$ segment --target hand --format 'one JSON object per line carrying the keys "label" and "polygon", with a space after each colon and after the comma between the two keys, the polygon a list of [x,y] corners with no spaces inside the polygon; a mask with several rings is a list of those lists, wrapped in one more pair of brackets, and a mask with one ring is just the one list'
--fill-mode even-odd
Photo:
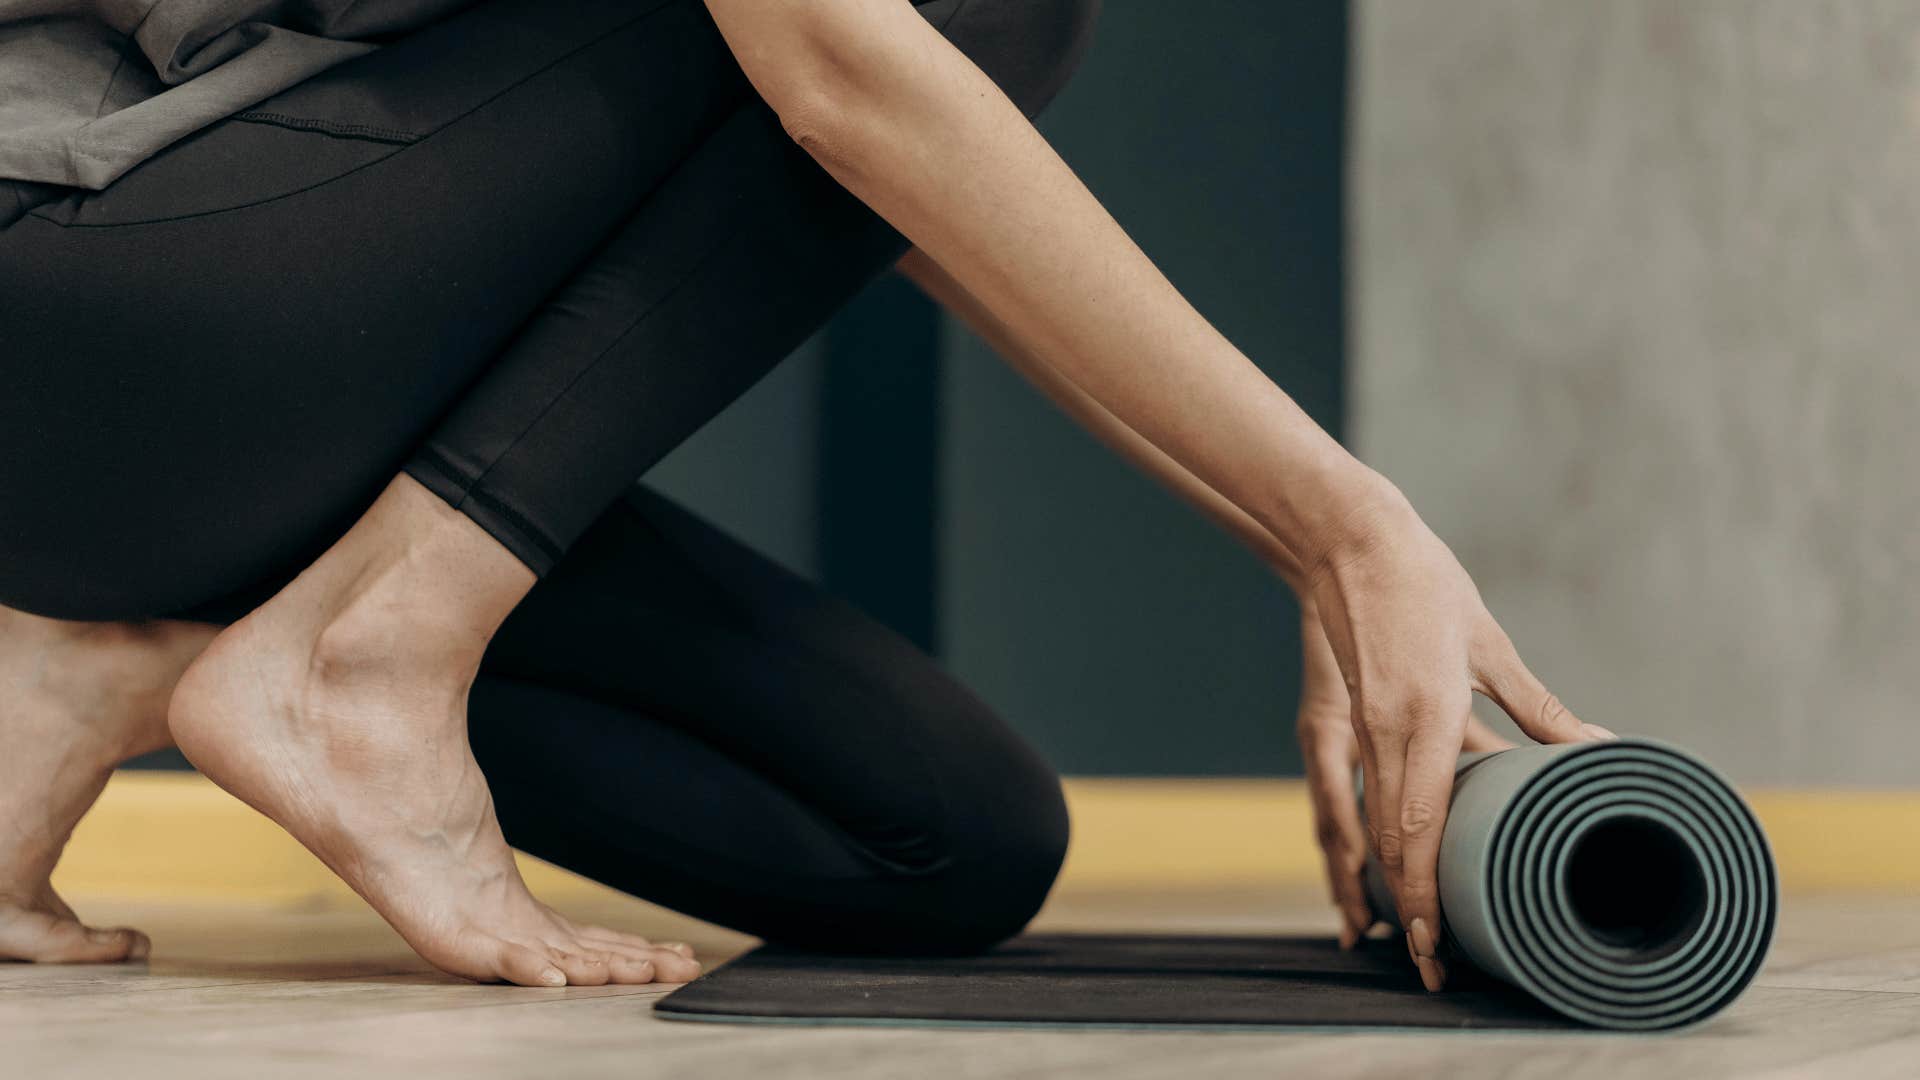
{"label": "hand", "polygon": [[[1350,699],[1339,668],[1312,603],[1302,606],[1301,635],[1303,654],[1301,694],[1296,724],[1311,799],[1316,839],[1322,851],[1331,899],[1341,919],[1340,946],[1351,950],[1376,922],[1363,885],[1367,844],[1354,777],[1361,759],[1352,721]],[[1511,748],[1513,744],[1470,716],[1461,748],[1468,751],[1492,751]]]}
{"label": "hand", "polygon": [[[1352,806],[1352,790],[1331,777],[1349,774],[1355,753],[1365,774],[1365,832],[1383,867],[1415,962],[1430,992],[1443,984],[1436,862],[1458,755],[1468,736],[1472,693],[1491,698],[1531,739],[1555,744],[1613,737],[1609,731],[1579,722],[1522,663],[1510,639],[1486,609],[1470,577],[1395,488],[1373,473],[1370,478],[1305,569],[1306,596],[1315,610],[1348,695],[1352,748],[1342,746],[1327,720],[1313,719],[1307,760],[1324,849],[1334,840],[1327,866],[1350,941],[1356,918],[1371,918],[1349,898],[1356,895],[1352,825],[1335,806]],[[1331,707],[1318,698],[1311,704],[1315,717],[1331,716]]]}

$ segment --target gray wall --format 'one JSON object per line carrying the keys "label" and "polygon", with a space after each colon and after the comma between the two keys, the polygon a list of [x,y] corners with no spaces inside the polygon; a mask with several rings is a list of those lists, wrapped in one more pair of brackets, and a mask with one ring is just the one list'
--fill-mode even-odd
{"label": "gray wall", "polygon": [[1352,432],[1363,455],[1398,481],[1465,563],[1538,672],[1585,719],[1687,742],[1748,781],[1910,786],[1920,782],[1920,662],[1920,199],[1920,4],[1853,0],[1612,0],[1588,3],[1364,0],[1356,7],[1356,105],[1351,172],[1353,296]]}

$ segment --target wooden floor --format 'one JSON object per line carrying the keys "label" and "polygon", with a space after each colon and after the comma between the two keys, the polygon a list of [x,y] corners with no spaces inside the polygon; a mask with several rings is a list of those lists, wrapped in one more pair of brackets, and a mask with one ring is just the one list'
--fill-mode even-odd
{"label": "wooden floor", "polygon": [[[142,925],[156,937],[156,954],[146,968],[0,966],[0,1078],[139,1076],[148,1080],[330,1076],[431,1078],[652,1076],[898,1078],[1092,1076],[1113,1080],[1136,1077],[1509,1076],[1572,1078],[1872,1076],[1920,1076],[1920,908],[1909,895],[1790,896],[1771,963],[1757,984],[1736,1007],[1699,1029],[1668,1036],[1401,1034],[1146,1034],[1046,1031],[933,1031],[707,1025],[659,1021],[650,1014],[658,988],[535,990],[467,985],[437,975],[420,963],[368,912],[319,901],[307,906],[160,905],[94,899],[79,906],[92,917]],[[1246,932],[1320,930],[1332,926],[1313,893],[1159,893],[1060,895],[1041,918],[1044,928]],[[711,959],[744,948],[746,940],[624,900],[598,899],[573,904],[571,912],[694,943]]]}

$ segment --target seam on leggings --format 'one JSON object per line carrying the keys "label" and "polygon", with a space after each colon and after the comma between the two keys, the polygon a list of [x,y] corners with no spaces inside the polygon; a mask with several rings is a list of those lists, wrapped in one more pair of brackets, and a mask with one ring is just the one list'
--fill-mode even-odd
{"label": "seam on leggings", "polygon": [[659,0],[652,7],[613,28],[604,34],[580,45],[473,105],[465,111],[451,118],[418,141],[398,146],[394,151],[302,188],[242,204],[163,217],[112,223],[64,223],[37,210],[28,214],[65,229],[106,229],[159,224],[229,213],[264,205],[306,193],[348,177],[425,143],[431,137],[549,71],[580,53],[599,46],[609,38],[634,26],[670,6],[675,0]]}
{"label": "seam on leggings", "polygon": [[231,117],[238,122],[260,124],[301,132],[309,132],[337,138],[380,143],[411,144],[427,137],[420,133],[402,129],[299,117],[286,114],[261,111],[247,111]]}
{"label": "seam on leggings", "polygon": [[422,464],[430,468],[443,480],[464,494],[473,481],[452,460],[428,441],[417,448],[409,464]]}
{"label": "seam on leggings", "polygon": [[[553,800],[547,811],[577,824],[580,834],[631,837],[637,834],[650,839],[645,847],[622,840],[623,854],[637,849],[642,856],[673,863],[678,872],[732,898],[745,893],[739,874],[810,886],[830,886],[848,883],[883,883],[889,880],[869,874],[812,873],[803,869],[769,866],[764,860],[738,856],[729,851],[691,843],[646,822],[612,817],[597,811],[584,813],[577,800]],[[849,840],[845,829],[809,803],[794,797],[796,807],[843,841]],[[578,694],[566,688],[522,679],[507,680],[543,690]],[[871,914],[885,914],[886,906],[851,905],[868,908]],[[722,754],[731,764],[746,767],[737,757]],[[863,848],[855,842],[853,851],[858,858],[867,855]],[[615,707],[631,710],[631,705]],[[647,898],[635,890],[634,895]]]}
{"label": "seam on leggings", "polygon": [[[643,820],[610,819],[596,809],[584,813],[583,809],[594,805],[577,800],[552,800],[545,811],[575,821],[582,835],[621,836],[643,835],[649,838],[649,847],[672,849],[666,855],[686,873],[731,894],[740,891],[740,874],[769,876],[810,885],[876,881],[872,874],[813,873],[766,865],[766,861],[688,842]],[[670,715],[649,702],[639,703],[585,690],[575,686],[522,675],[506,675],[483,670],[485,680],[591,701],[629,714],[637,713],[650,722],[663,723],[786,795],[800,811],[840,841],[851,845],[856,860],[870,857],[864,846],[852,840],[845,828],[811,802],[804,799],[733,754],[715,746],[683,724],[663,718]],[[714,864],[737,873],[713,874]],[[696,873],[685,868],[694,865],[702,866]]]}
{"label": "seam on leggings", "polygon": [[971,0],[959,0],[946,19],[941,22],[937,29],[944,35],[947,28],[969,4]]}
{"label": "seam on leggings", "polygon": [[450,507],[465,514],[542,579],[565,553],[545,532],[517,510],[486,494],[473,501],[484,503],[482,516],[466,506],[471,478],[430,444],[422,444],[402,467]]}
{"label": "seam on leggings", "polygon": [[[493,674],[497,677],[557,690],[619,709],[643,711],[751,773],[819,818],[859,857],[900,878],[917,879],[946,872],[956,860],[950,849],[942,851],[939,858],[916,864],[905,863],[886,856],[821,807],[783,781],[707,738],[699,715],[664,705],[645,694],[598,687],[554,683],[538,677]],[[611,510],[628,514],[636,527],[654,536],[713,591],[723,608],[734,616],[729,629],[763,646],[760,654],[771,658],[770,662],[792,668],[808,662],[849,676],[841,683],[875,713],[885,712],[877,696],[858,681],[866,672],[824,653],[804,647],[805,639],[797,635],[778,635],[765,629],[750,605],[740,602],[727,581],[688,555],[688,547],[649,517],[644,508],[633,503],[631,490],[614,501]],[[931,790],[943,840],[950,839],[953,804],[923,741],[909,730],[903,737],[920,764],[927,788]],[[837,874],[816,880],[844,880]]]}
{"label": "seam on leggings", "polygon": [[507,502],[485,490],[469,490],[454,509],[464,510],[468,502],[474,502],[506,519],[506,523],[524,535],[524,539],[548,557],[549,568],[563,556],[566,550],[553,540],[529,518]]}
{"label": "seam on leggings", "polygon": [[[741,218],[736,215],[730,217],[730,225],[666,292],[626,324],[616,336],[587,362],[540,410],[472,482],[468,494],[474,493],[542,420],[570,394],[581,381],[594,371],[602,360],[620,345],[657,310],[672,299],[716,254],[727,246],[739,235]],[[724,126],[743,114],[743,110],[737,110],[720,126]],[[661,184],[669,183],[674,177],[670,174]],[[699,151],[697,147],[688,157]]]}
{"label": "seam on leggings", "polygon": [[[639,507],[632,507],[639,524],[680,555],[682,562],[724,600],[747,635],[764,645],[763,654],[791,668],[809,663],[844,676],[842,686],[867,703],[877,713],[884,711],[877,696],[859,681],[867,673],[813,647],[800,635],[778,635],[765,628],[751,606],[740,602],[728,582],[691,554],[678,538],[652,520]],[[934,764],[934,756],[910,727],[903,732],[904,740],[919,760],[927,786],[931,790],[943,832],[951,832],[953,804]],[[906,877],[932,875],[948,868],[955,859],[950,850],[923,866],[905,866],[879,853],[835,820],[835,825],[863,855]],[[805,805],[813,804],[776,778],[754,769],[755,773]],[[699,739],[696,729],[683,728]],[[675,711],[663,709],[664,714],[673,715]],[[820,811],[830,822],[834,819]]]}
{"label": "seam on leggings", "polygon": [[[910,863],[888,856],[811,799],[782,780],[707,738],[701,727],[702,714],[681,711],[641,697],[524,679],[520,680],[562,691],[622,710],[641,710],[657,718],[776,789],[823,822],[854,855],[900,880],[933,877],[950,870],[957,860],[951,849],[952,805],[920,739],[909,731],[904,740],[920,761],[927,788],[931,790],[943,842],[937,858]],[[764,649],[763,661],[780,667],[805,670],[809,663],[837,674],[846,674],[848,667],[811,651]],[[875,713],[883,711],[877,696],[851,678],[841,685]],[[750,620],[744,620],[743,635],[765,644],[791,644],[774,640]],[[837,874],[821,880],[840,879]]]}

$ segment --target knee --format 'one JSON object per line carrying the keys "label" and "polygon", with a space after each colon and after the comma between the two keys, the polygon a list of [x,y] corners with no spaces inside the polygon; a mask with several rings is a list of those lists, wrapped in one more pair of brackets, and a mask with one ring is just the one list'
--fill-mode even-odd
{"label": "knee", "polygon": [[981,951],[1021,932],[1042,908],[1057,879],[1068,848],[1070,830],[1067,810],[1057,777],[1028,801],[1028,811],[1020,828],[1004,831],[995,838],[979,858],[959,870],[960,883],[952,892],[964,905],[965,919],[953,937],[959,950]]}
{"label": "knee", "polygon": [[928,11],[947,38],[995,81],[1026,115],[1033,117],[1056,95],[1074,72],[1089,43],[1102,0],[951,0],[943,24],[941,12]]}
{"label": "knee", "polygon": [[872,942],[883,951],[948,954],[969,954],[984,951],[1019,933],[1041,909],[1055,883],[1067,850],[1070,830],[1067,809],[1057,777],[1048,769],[1044,774],[1013,776],[991,793],[982,792],[981,805],[956,808],[954,830],[947,839],[947,856],[938,867],[898,893],[896,916],[882,931],[883,940]]}

